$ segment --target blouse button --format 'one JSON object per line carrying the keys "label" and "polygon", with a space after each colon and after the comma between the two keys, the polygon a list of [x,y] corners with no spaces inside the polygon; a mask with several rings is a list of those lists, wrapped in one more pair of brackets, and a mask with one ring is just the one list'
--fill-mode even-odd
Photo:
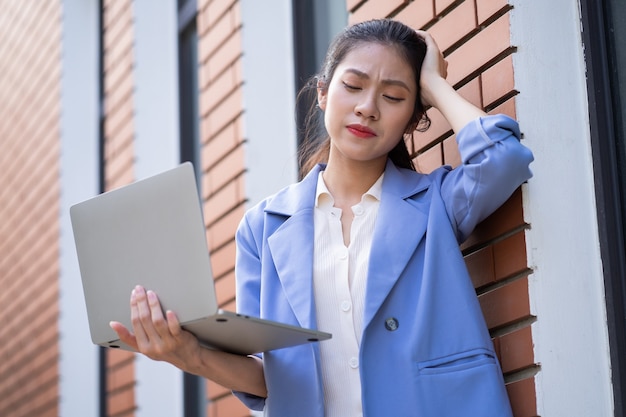
{"label": "blouse button", "polygon": [[342,311],[347,312],[349,311],[351,307],[351,303],[349,301],[345,300],[341,303],[341,307]]}

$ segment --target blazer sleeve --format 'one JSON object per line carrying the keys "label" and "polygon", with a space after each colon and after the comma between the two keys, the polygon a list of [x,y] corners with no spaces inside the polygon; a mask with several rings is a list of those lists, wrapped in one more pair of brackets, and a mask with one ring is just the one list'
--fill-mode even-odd
{"label": "blazer sleeve", "polygon": [[[236,304],[238,313],[256,317],[260,317],[260,283],[261,271],[260,248],[258,240],[256,239],[250,224],[250,218],[251,214],[247,213],[243,218],[237,230],[235,238],[236,242],[236,263],[235,267],[236,279]],[[261,411],[265,405],[265,398],[242,392],[236,391],[232,393],[245,404],[249,409]]]}
{"label": "blazer sleeve", "polygon": [[458,132],[456,137],[463,164],[443,176],[441,191],[448,215],[456,232],[459,242],[465,241],[478,223],[483,220],[503,204],[522,183],[532,177],[529,167],[534,158],[532,152],[520,143],[520,131],[517,122],[505,115],[493,115],[475,119]]}

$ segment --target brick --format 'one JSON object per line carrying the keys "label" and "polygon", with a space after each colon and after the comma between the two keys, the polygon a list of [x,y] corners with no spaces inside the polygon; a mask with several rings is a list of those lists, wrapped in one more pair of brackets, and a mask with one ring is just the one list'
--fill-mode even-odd
{"label": "brick", "polygon": [[236,73],[234,67],[230,67],[210,83],[200,96],[200,114],[206,114],[217,106],[221,102],[227,98],[231,94],[235,93],[237,88],[241,87],[241,82],[238,82]]}
{"label": "brick", "polygon": [[435,6],[436,14],[440,14],[444,11],[449,7],[454,4],[456,0],[435,0]]}
{"label": "brick", "polygon": [[208,194],[211,194],[222,187],[227,183],[237,178],[243,173],[245,168],[244,149],[242,146],[238,146],[231,152],[227,154],[210,170],[210,174],[205,177],[208,187]]}
{"label": "brick", "polygon": [[242,25],[241,6],[240,2],[236,2],[232,7],[230,11],[230,15],[232,22],[232,27],[238,29],[243,26]]}
{"label": "brick", "polygon": [[118,367],[120,368],[110,369],[107,373],[107,387],[109,391],[114,391],[130,386],[134,385],[135,382],[134,367],[130,366]]}
{"label": "brick", "polygon": [[530,315],[528,288],[528,279],[524,277],[494,290],[479,296],[479,301],[488,326],[491,329],[505,325],[527,317]]}
{"label": "brick", "polygon": [[229,95],[216,107],[209,113],[207,114],[208,118],[208,125],[210,128],[209,134],[213,134],[222,130],[238,117],[243,111],[243,97],[241,89],[236,89]]}
{"label": "brick", "polygon": [[476,13],[474,1],[463,1],[442,19],[437,21],[428,31],[436,41],[441,51],[444,51],[476,29]]}
{"label": "brick", "polygon": [[230,211],[224,216],[211,225],[208,234],[210,238],[209,241],[210,247],[220,247],[234,239],[236,230],[244,214],[244,206],[242,205]]}
{"label": "brick", "polygon": [[224,19],[224,16],[227,12],[238,1],[234,0],[220,0],[216,1],[211,1],[206,9],[208,20],[209,26],[213,26],[220,20]]}
{"label": "brick", "polygon": [[514,97],[493,108],[488,111],[489,114],[503,114],[507,115],[512,118],[516,118],[515,98]]}
{"label": "brick", "polygon": [[218,249],[210,248],[209,249],[211,253],[211,262],[214,275],[217,279],[225,275],[233,270],[235,263],[236,246],[233,239],[229,244],[223,246]]}
{"label": "brick", "polygon": [[348,11],[352,11],[356,9],[359,6],[363,4],[363,3],[368,0],[347,0],[346,2],[346,6]]}
{"label": "brick", "polygon": [[394,12],[410,1],[404,0],[368,0],[354,12],[349,15],[349,24],[352,24],[372,19],[389,17]]}
{"label": "brick", "polygon": [[215,281],[216,295],[218,301],[218,305],[221,305],[230,302],[235,299],[235,286],[234,271],[226,275]]}
{"label": "brick", "polygon": [[198,2],[197,9],[196,23],[197,27],[197,34],[199,38],[202,38],[210,28],[210,23],[208,7],[200,3],[208,3],[205,1],[201,2]]}
{"label": "brick", "polygon": [[242,54],[242,47],[241,30],[236,30],[217,50],[207,50],[207,42],[204,41],[204,37],[200,42],[200,62],[208,66],[208,79],[212,80],[215,78],[235,62]]}
{"label": "brick", "polygon": [[[231,123],[226,126],[214,136],[210,137],[210,140],[203,145],[202,150],[202,163],[203,171],[208,170],[221,160],[222,158],[237,147],[240,141],[235,123]],[[209,189],[204,189],[203,185],[203,196],[207,196],[209,193]]]}
{"label": "brick", "polygon": [[213,194],[206,200],[204,204],[205,222],[207,225],[224,214],[229,210],[237,206],[243,202],[243,196],[241,195],[240,184],[241,178],[236,178],[217,192]]}
{"label": "brick", "polygon": [[486,106],[510,94],[515,91],[514,81],[512,56],[509,55],[481,74],[482,84],[483,98]]}
{"label": "brick", "polygon": [[103,46],[105,55],[104,58],[105,70],[107,69],[111,62],[115,63],[123,51],[131,50],[134,42],[134,35],[132,25],[132,17],[129,12],[119,18],[115,23],[105,28],[103,35]]}
{"label": "brick", "polygon": [[432,1],[420,1],[412,1],[393,18],[417,30],[422,29],[435,18],[434,5]]}
{"label": "brick", "polygon": [[536,397],[534,378],[529,378],[511,383],[506,386],[513,411],[513,414],[517,417],[533,417],[537,416]]}
{"label": "brick", "polygon": [[133,126],[134,109],[132,100],[128,99],[123,101],[116,109],[110,112],[106,113],[105,126],[105,136],[109,138],[114,138],[119,136],[126,137],[128,132],[123,131],[129,126]]}
{"label": "brick", "polygon": [[108,392],[106,397],[107,403],[107,410],[110,416],[119,415],[130,412],[136,409],[134,391],[131,389],[123,389],[123,390],[112,392]]}
{"label": "brick", "polygon": [[135,354],[131,352],[119,350],[109,349],[106,350],[107,358],[107,364],[109,369],[113,369],[117,367],[124,366],[131,366],[135,359]]}
{"label": "brick", "polygon": [[453,168],[461,165],[462,161],[461,157],[456,140],[456,136],[452,136],[447,138],[443,141],[444,164],[452,166]]}
{"label": "brick", "polygon": [[415,163],[417,170],[422,173],[429,173],[442,165],[442,155],[441,144],[437,144],[419,155],[418,156]]}
{"label": "brick", "polygon": [[464,98],[475,106],[481,109],[483,108],[482,99],[482,94],[480,80],[477,78],[472,80],[458,89],[457,92]]}
{"label": "brick", "polygon": [[479,288],[491,283],[495,282],[494,258],[492,246],[488,246],[465,256],[465,262],[475,287]]}
{"label": "brick", "polygon": [[229,11],[227,14],[217,21],[202,38],[205,44],[203,47],[210,51],[216,51],[220,46],[224,44],[237,28],[233,26],[233,20]]}
{"label": "brick", "polygon": [[415,143],[418,150],[428,146],[436,140],[440,140],[444,137],[452,134],[451,128],[448,122],[438,110],[434,108],[427,109],[427,114],[432,123],[426,132],[416,132],[414,136],[415,138]]}
{"label": "brick", "polygon": [[[0,50],[0,66],[4,69],[0,84],[0,128],[1,169],[0,216],[3,220],[0,230],[0,283],[3,312],[0,334],[5,342],[0,347],[0,402],[0,415],[30,415],[53,416],[58,414],[58,330],[59,222],[59,155],[60,149],[59,104],[61,72],[61,6],[59,1],[45,2],[29,2],[4,4],[0,35],[3,41]],[[40,289],[35,293],[22,291],[24,286]]]}
{"label": "brick", "polygon": [[498,338],[499,352],[499,357],[502,369],[504,373],[514,372],[534,365],[534,354],[531,327],[527,326]]}
{"label": "brick", "polygon": [[527,269],[527,257],[525,243],[525,234],[523,230],[504,240],[496,243],[493,248],[495,261],[494,263],[495,275],[498,280],[523,272]]}
{"label": "brick", "polygon": [[448,80],[451,84],[455,85],[465,78],[469,77],[483,66],[500,55],[506,53],[510,46],[509,19],[508,14],[503,16],[488,26],[446,57],[449,63],[448,70]]}
{"label": "brick", "polygon": [[105,30],[111,25],[120,20],[120,16],[131,13],[131,5],[132,3],[128,0],[107,0],[104,2],[103,15],[103,21]]}
{"label": "brick", "polygon": [[479,24],[483,23],[494,15],[500,12],[505,9],[509,9],[510,7],[507,0],[476,0],[477,15]]}

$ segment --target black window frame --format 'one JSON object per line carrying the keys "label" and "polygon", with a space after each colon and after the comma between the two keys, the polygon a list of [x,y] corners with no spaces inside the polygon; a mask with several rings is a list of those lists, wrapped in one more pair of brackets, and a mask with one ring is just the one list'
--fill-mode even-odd
{"label": "black window frame", "polygon": [[[327,49],[334,36],[348,23],[348,12],[343,2],[336,2],[336,0],[292,0],[293,53],[294,59],[295,89],[297,94],[302,89],[312,76],[319,71]],[[304,126],[309,103],[298,103],[296,110],[296,119],[298,136],[296,141],[300,147],[304,139]],[[340,9],[342,14],[337,14]],[[340,19],[343,25],[339,24]]]}
{"label": "black window frame", "polygon": [[[179,140],[180,162],[192,162],[195,170],[197,183],[200,191],[201,178],[198,96],[198,51],[197,46],[198,38],[196,21],[197,17],[197,0],[177,0],[178,54],[178,80],[179,94],[178,98],[179,112]],[[207,404],[205,380],[199,376],[183,372],[183,417],[205,417]]]}
{"label": "black window frame", "polygon": [[587,70],[587,82],[592,152],[601,255],[602,259],[605,288],[613,388],[615,417],[626,415],[626,357],[622,356],[626,349],[626,234],[623,230],[626,225],[626,208],[624,203],[626,196],[626,184],[624,168],[626,164],[626,155],[624,151],[626,136],[620,120],[623,115],[620,102],[626,102],[626,97],[619,97],[619,76],[625,78],[626,68],[617,66],[615,51],[617,39],[613,18],[614,8],[619,0],[581,0],[583,40]]}

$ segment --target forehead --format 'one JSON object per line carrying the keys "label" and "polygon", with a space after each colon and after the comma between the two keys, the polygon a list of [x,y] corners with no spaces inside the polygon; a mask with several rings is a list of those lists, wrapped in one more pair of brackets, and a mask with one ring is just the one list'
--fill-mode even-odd
{"label": "forehead", "polygon": [[342,73],[351,69],[355,69],[366,74],[370,77],[379,77],[387,79],[396,79],[414,83],[416,74],[414,69],[409,64],[404,56],[396,46],[388,45],[377,43],[360,43],[350,50],[344,57],[337,67],[336,72]]}

